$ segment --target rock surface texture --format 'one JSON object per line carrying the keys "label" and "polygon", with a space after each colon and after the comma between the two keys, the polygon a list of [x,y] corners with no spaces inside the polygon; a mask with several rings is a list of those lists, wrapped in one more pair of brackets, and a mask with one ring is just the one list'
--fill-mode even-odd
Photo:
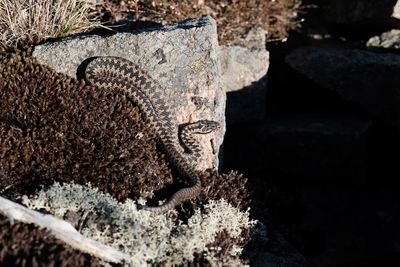
{"label": "rock surface texture", "polygon": [[331,22],[341,24],[345,24],[359,22],[365,20],[382,20],[394,18],[395,19],[400,19],[400,1],[396,0],[354,0],[350,1],[346,0],[324,0],[324,15],[327,20]]}
{"label": "rock surface texture", "polygon": [[199,170],[204,170],[210,168],[217,168],[219,147],[222,143],[225,130],[225,104],[226,96],[225,91],[220,82],[217,33],[215,21],[210,17],[205,17],[200,19],[190,20],[177,24],[169,25],[155,29],[149,29],[135,33],[118,33],[108,36],[100,36],[94,35],[79,37],[67,38],[59,41],[38,46],[34,49],[33,56],[41,63],[49,66],[60,72],[75,78],[83,78],[85,67],[90,58],[101,56],[113,56],[125,58],[138,65],[163,87],[165,91],[162,97],[167,103],[171,105],[174,112],[177,136],[178,136],[178,125],[205,119],[217,121],[222,127],[215,132],[206,135],[196,136],[200,143],[203,153],[203,157],[195,167]]}
{"label": "rock surface texture", "polygon": [[269,66],[269,53],[265,47],[265,33],[263,29],[257,28],[251,30],[243,42],[243,46],[220,46],[219,53],[221,76],[222,82],[227,92],[226,119],[228,125],[252,121],[252,122],[261,121],[265,116],[265,103],[267,88],[267,73]]}
{"label": "rock surface texture", "polygon": [[294,50],[290,55],[286,57],[286,61],[290,66],[321,86],[333,90],[345,99],[357,103],[370,113],[378,118],[399,128],[400,128],[400,113],[399,104],[400,98],[399,91],[400,77],[398,74],[400,70],[400,56],[388,53],[378,53],[356,49],[324,48],[308,47]]}
{"label": "rock surface texture", "polygon": [[254,82],[259,80],[266,75],[269,65],[269,53],[265,48],[265,35],[264,30],[258,28],[249,33],[246,39],[246,47],[242,46],[228,46],[226,45],[220,46],[218,53],[220,60],[221,75],[222,82],[227,92],[237,91],[251,85]]}

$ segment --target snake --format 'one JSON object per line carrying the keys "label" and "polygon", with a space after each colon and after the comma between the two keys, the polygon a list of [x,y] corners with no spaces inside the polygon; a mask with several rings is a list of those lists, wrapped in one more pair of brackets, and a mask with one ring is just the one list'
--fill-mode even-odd
{"label": "snake", "polygon": [[221,126],[218,122],[210,120],[201,120],[184,124],[180,131],[178,126],[174,121],[174,110],[165,100],[162,96],[165,90],[160,84],[137,65],[129,60],[123,58],[111,56],[103,56],[92,59],[87,65],[85,71],[85,78],[90,84],[103,90],[107,90],[124,95],[136,105],[139,109],[143,120],[154,130],[157,140],[162,144],[169,160],[183,176],[188,178],[191,182],[191,186],[180,189],[176,192],[165,202],[158,206],[144,206],[143,209],[150,211],[161,213],[172,209],[188,200],[198,197],[201,192],[202,186],[199,173],[193,168],[201,157],[201,150],[199,145],[192,135],[197,134],[207,134],[216,130]]}

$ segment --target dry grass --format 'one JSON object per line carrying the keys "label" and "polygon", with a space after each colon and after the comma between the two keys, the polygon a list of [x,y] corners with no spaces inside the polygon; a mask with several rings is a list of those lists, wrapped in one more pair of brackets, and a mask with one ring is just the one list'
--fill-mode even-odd
{"label": "dry grass", "polygon": [[6,46],[14,46],[26,41],[33,42],[37,42],[47,38],[60,37],[88,30],[100,25],[94,20],[91,5],[81,0],[0,0],[0,42]]}
{"label": "dry grass", "polygon": [[0,42],[2,46],[13,46],[26,43],[36,43],[48,38],[61,37],[85,31],[101,25],[95,14],[99,15],[103,21],[117,21],[123,19],[130,19],[149,20],[162,23],[170,23],[204,15],[211,15],[216,19],[219,30],[219,39],[222,44],[241,44],[249,31],[255,27],[262,27],[266,32],[268,41],[285,40],[289,30],[299,27],[298,12],[300,10],[301,0],[252,0],[248,1],[230,0],[199,0],[195,1],[185,0],[180,1],[166,0],[104,0],[102,6],[97,6],[97,12],[93,12],[96,8],[90,1],[78,0],[0,0]]}

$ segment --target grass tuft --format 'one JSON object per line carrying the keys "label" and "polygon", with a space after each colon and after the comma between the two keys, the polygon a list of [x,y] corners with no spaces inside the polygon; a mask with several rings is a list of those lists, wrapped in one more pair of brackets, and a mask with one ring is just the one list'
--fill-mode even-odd
{"label": "grass tuft", "polygon": [[35,43],[48,38],[52,38],[61,37],[85,31],[100,25],[95,19],[91,4],[81,0],[0,0],[0,42],[6,46],[14,46],[26,41]]}

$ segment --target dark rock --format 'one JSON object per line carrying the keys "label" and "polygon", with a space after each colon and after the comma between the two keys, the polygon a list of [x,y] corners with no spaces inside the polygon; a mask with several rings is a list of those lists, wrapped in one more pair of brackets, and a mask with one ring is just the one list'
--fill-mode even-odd
{"label": "dark rock", "polygon": [[400,2],[396,0],[350,0],[352,1],[344,0],[324,0],[323,3],[324,15],[326,19],[331,22],[341,24],[345,24],[357,22],[365,20],[374,19],[382,19],[381,20],[393,18],[398,19],[400,18]]}
{"label": "dark rock", "polygon": [[256,82],[249,86],[238,91],[228,92],[227,94],[226,113],[226,122],[228,125],[231,124],[262,121],[265,117],[266,104],[267,84],[267,75],[265,77]]}
{"label": "dark rock", "polygon": [[251,266],[256,267],[300,267],[307,266],[307,262],[302,254],[297,251],[294,247],[290,245],[282,235],[277,231],[270,232],[270,236],[271,250],[263,252],[258,252],[254,259],[251,263]]}
{"label": "dark rock", "polygon": [[275,178],[279,177],[305,181],[334,182],[349,182],[364,183],[367,177],[368,167],[368,133],[372,123],[368,120],[357,118],[315,118],[299,117],[301,118],[278,119],[269,123],[266,142],[267,158],[267,162],[269,171]]}
{"label": "dark rock", "polygon": [[368,135],[372,123],[367,119],[359,118],[316,118],[304,116],[299,118],[278,119],[270,120],[261,124],[244,124],[228,129],[225,146],[225,158],[227,165],[237,166],[242,171],[246,173],[268,173],[268,177],[279,180],[288,179],[299,182],[303,181],[334,182],[364,183],[367,177],[368,163]]}
{"label": "dark rock", "polygon": [[400,56],[387,53],[386,54],[354,49],[306,47],[308,48],[299,48],[286,57],[286,61],[290,66],[321,86],[333,90],[345,99],[357,103],[371,114],[384,121],[400,128],[400,111],[399,106],[400,96],[399,91],[400,77],[398,74],[400,70]]}

